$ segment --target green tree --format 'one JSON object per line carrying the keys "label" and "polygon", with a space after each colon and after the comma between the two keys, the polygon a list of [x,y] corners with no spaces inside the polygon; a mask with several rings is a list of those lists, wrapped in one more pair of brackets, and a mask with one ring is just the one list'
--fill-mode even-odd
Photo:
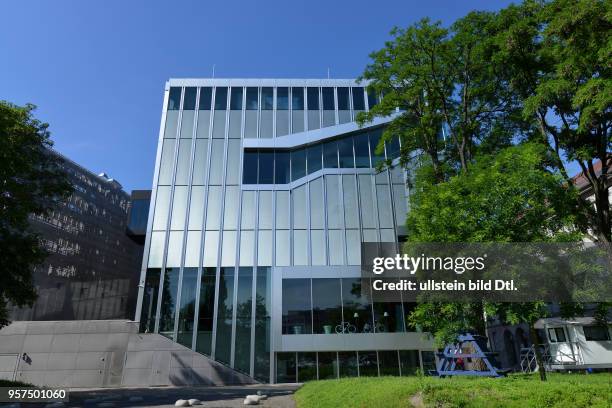
{"label": "green tree", "polygon": [[34,104],[21,107],[0,100],[0,299],[0,328],[8,324],[7,307],[8,302],[21,306],[31,305],[36,298],[36,294],[32,279],[32,269],[46,258],[47,253],[40,245],[38,236],[30,229],[28,218],[31,214],[44,214],[68,196],[72,188],[62,167],[61,160],[55,155],[48,154],[48,150],[52,145],[47,124],[42,123],[33,117]]}

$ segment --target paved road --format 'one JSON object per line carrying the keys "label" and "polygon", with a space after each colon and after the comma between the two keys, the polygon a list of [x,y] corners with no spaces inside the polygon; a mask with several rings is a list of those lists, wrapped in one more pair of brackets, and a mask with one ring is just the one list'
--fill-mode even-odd
{"label": "paved road", "polygon": [[[70,391],[70,401],[65,403],[63,407],[105,408],[122,407],[138,407],[142,408],[151,407],[159,408],[166,407],[173,407],[177,399],[198,399],[202,401],[201,407],[229,408],[244,407],[243,402],[246,395],[255,394],[259,391],[269,396],[268,400],[261,401],[259,406],[281,408],[294,408],[295,404],[291,394],[301,386],[294,384],[277,384],[269,385],[228,386],[220,387],[166,387],[144,388],[98,389],[74,389]],[[21,407],[26,408],[45,407],[47,404],[29,404],[1,405],[0,407]]]}

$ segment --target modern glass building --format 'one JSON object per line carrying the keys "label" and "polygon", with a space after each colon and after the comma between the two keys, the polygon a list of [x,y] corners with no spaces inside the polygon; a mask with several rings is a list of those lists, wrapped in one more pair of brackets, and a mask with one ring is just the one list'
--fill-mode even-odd
{"label": "modern glass building", "polygon": [[398,167],[378,172],[376,164],[399,155],[399,144],[388,144],[380,155],[375,152],[386,120],[378,120],[360,129],[355,122],[355,115],[377,104],[377,97],[352,80],[272,79],[172,79],[166,84],[136,318],[143,332],[156,332],[262,382],[291,382],[347,376],[408,375],[431,364],[433,344],[425,334],[409,331],[405,319],[412,305],[404,302],[372,304],[362,295],[360,275],[360,242],[396,242],[401,239],[407,206],[407,189],[404,171]]}

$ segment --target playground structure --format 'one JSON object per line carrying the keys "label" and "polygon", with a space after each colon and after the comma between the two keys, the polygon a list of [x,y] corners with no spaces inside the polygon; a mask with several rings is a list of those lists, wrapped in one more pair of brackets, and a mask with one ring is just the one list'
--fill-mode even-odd
{"label": "playground structure", "polygon": [[486,337],[467,333],[458,336],[456,343],[446,345],[443,351],[437,353],[438,361],[436,370],[431,370],[429,374],[441,377],[452,376],[470,376],[493,377],[501,377],[506,375],[509,370],[500,370],[494,366],[495,357],[497,353],[488,351],[486,341]]}

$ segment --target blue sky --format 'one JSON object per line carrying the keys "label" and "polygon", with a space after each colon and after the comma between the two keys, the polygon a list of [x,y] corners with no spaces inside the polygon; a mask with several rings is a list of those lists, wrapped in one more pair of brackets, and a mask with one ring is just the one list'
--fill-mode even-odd
{"label": "blue sky", "polygon": [[151,188],[165,80],[171,77],[210,77],[214,63],[217,77],[326,77],[329,66],[332,78],[349,78],[359,76],[368,61],[368,54],[384,45],[392,26],[406,26],[426,15],[447,25],[472,9],[496,10],[511,2],[502,0],[354,1],[186,1],[122,0],[76,1],[3,1],[0,10],[0,98],[19,104],[30,102],[38,106],[37,117],[49,123],[56,149],[78,163],[96,173],[104,171],[121,182],[126,190]]}

